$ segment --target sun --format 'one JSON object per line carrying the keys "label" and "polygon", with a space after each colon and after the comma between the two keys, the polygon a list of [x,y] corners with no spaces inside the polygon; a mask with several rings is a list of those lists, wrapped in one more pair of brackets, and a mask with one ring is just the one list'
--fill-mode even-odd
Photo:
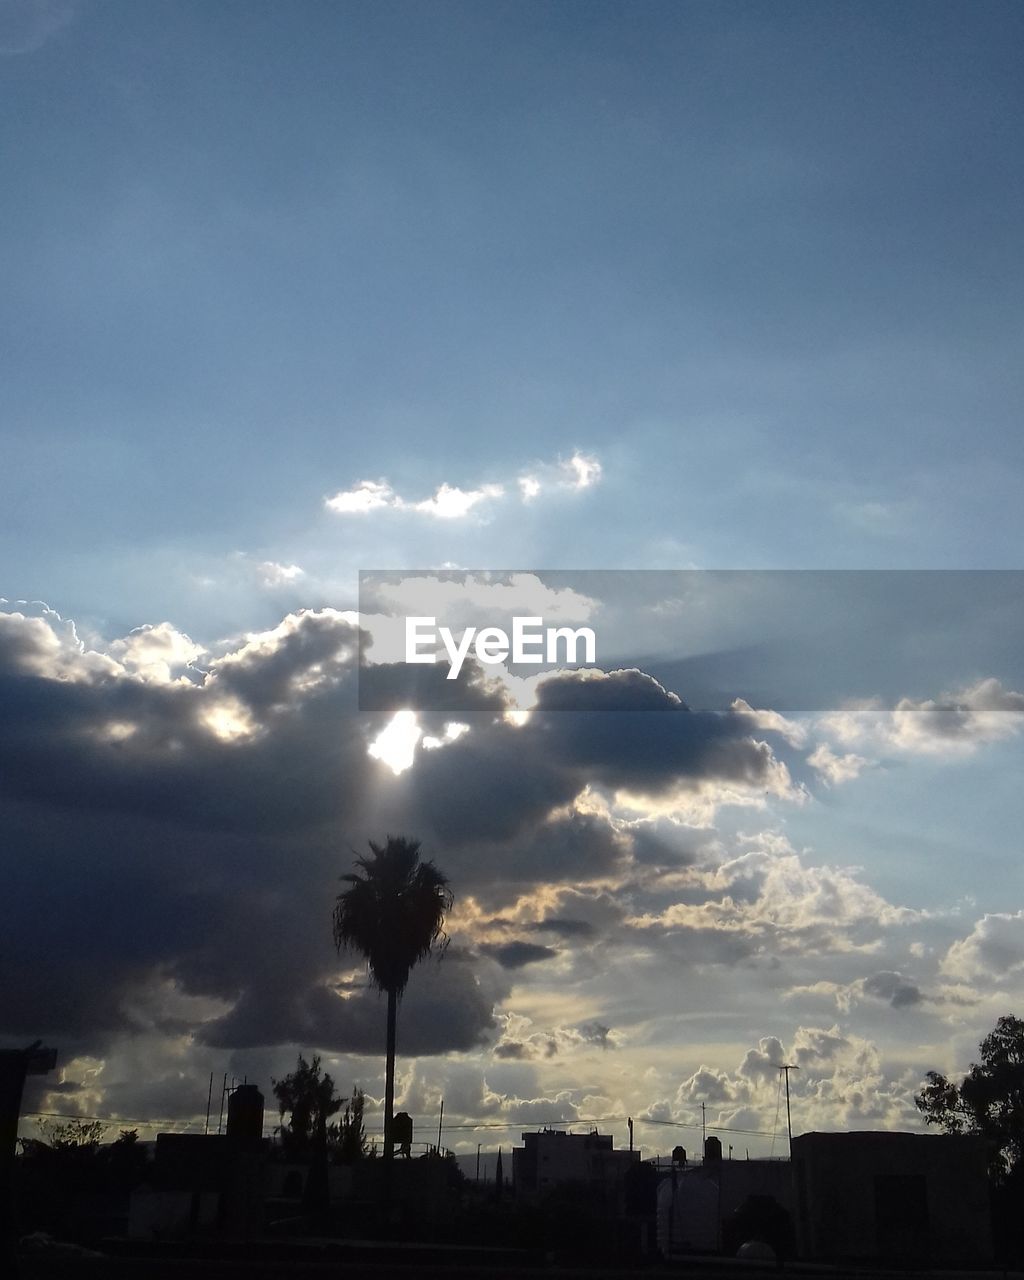
{"label": "sun", "polygon": [[396,712],[392,719],[368,747],[368,754],[386,764],[396,776],[411,767],[414,762],[416,748],[423,734],[414,710],[404,709]]}

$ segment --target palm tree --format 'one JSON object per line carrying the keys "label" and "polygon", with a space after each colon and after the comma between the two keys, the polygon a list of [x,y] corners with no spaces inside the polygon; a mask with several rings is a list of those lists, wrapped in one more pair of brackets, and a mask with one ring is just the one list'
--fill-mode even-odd
{"label": "palm tree", "polygon": [[390,1161],[393,1155],[392,1142],[397,1006],[414,966],[438,945],[442,951],[449,941],[443,926],[454,901],[447,879],[431,861],[420,861],[420,841],[389,835],[382,846],[370,841],[371,855],[355,859],[358,870],[340,878],[351,886],[338,895],[333,912],[333,934],[336,948],[357,950],[365,957],[372,983],[388,995],[384,1137],[383,1159]]}

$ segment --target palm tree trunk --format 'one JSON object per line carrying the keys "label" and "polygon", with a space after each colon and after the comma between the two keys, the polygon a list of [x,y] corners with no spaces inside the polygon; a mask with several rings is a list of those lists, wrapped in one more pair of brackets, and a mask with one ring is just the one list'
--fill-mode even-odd
{"label": "palm tree trunk", "polygon": [[388,990],[387,1021],[386,1076],[384,1108],[384,1147],[383,1156],[386,1162],[393,1158],[393,1143],[392,1139],[393,1123],[394,1089],[396,1046],[397,994],[394,990]]}

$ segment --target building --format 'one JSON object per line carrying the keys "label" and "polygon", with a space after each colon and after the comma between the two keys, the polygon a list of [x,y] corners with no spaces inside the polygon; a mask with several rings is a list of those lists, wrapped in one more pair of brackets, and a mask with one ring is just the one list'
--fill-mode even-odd
{"label": "building", "polygon": [[639,1152],[614,1148],[611,1135],[600,1135],[595,1129],[583,1135],[560,1130],[546,1129],[538,1132],[522,1134],[523,1147],[513,1148],[513,1181],[517,1196],[521,1198],[535,1198],[561,1184],[572,1183],[585,1185],[595,1190],[600,1189],[616,1200],[620,1198],[626,1173],[640,1162]]}
{"label": "building", "polygon": [[797,1206],[797,1230],[801,1257],[813,1259],[959,1264],[988,1262],[993,1256],[986,1146],[978,1137],[884,1132],[847,1133],[806,1133],[793,1139],[793,1166]]}
{"label": "building", "polygon": [[657,1236],[659,1249],[666,1258],[690,1253],[720,1251],[730,1255],[753,1234],[786,1256],[792,1255],[794,1203],[791,1166],[789,1160],[722,1160],[720,1143],[715,1137],[706,1141],[703,1164],[697,1165],[676,1164],[659,1182],[657,1198]]}

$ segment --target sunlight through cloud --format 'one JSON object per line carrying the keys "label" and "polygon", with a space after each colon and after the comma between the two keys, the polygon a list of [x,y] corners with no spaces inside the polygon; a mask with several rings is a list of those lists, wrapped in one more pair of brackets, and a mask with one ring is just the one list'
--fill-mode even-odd
{"label": "sunlight through cloud", "polygon": [[415,712],[406,709],[398,711],[387,725],[368,747],[368,755],[385,763],[397,775],[411,767],[414,762],[416,746],[419,742],[423,732],[418,723]]}

